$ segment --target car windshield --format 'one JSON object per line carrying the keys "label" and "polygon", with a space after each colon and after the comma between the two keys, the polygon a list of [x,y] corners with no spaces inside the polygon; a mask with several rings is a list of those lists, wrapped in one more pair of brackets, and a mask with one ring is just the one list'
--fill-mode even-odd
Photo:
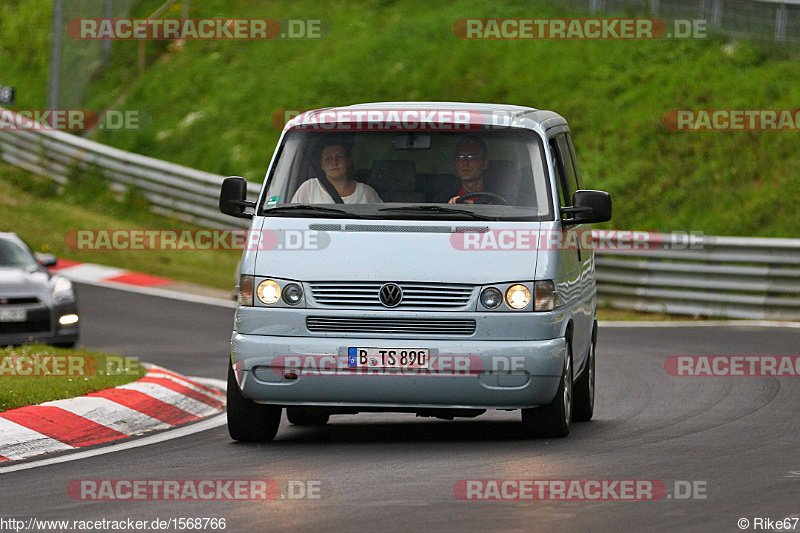
{"label": "car windshield", "polygon": [[33,256],[22,246],[10,240],[0,238],[0,267],[26,267],[38,265]]}
{"label": "car windshield", "polygon": [[259,214],[275,216],[376,218],[526,220],[552,220],[552,205],[542,142],[539,136],[532,131],[516,128],[505,128],[496,130],[400,132],[396,131],[337,132],[294,130],[285,135],[259,207]]}

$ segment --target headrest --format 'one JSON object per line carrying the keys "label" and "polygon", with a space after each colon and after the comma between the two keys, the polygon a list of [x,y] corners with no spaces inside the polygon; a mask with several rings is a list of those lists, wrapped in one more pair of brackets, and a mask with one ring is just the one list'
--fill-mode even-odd
{"label": "headrest", "polygon": [[368,183],[372,187],[377,190],[389,190],[413,192],[415,187],[416,169],[414,161],[402,160],[375,160],[372,166]]}

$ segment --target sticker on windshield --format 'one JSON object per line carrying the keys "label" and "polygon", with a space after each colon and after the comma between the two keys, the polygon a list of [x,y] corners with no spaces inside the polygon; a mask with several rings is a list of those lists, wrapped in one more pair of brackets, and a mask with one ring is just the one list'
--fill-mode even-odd
{"label": "sticker on windshield", "polygon": [[271,196],[267,201],[267,206],[270,207],[274,206],[279,202],[280,198],[279,196]]}

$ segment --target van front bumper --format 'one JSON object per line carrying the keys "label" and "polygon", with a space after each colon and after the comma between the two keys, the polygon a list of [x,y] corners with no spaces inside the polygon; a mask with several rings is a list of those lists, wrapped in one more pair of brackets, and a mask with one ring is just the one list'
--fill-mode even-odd
{"label": "van front bumper", "polygon": [[[244,396],[260,403],[291,405],[337,406],[341,407],[517,409],[546,405],[554,399],[562,373],[567,350],[564,338],[527,341],[425,340],[324,337],[326,338],[245,335],[234,332],[231,341],[231,358],[237,380]],[[429,349],[429,366],[428,370],[370,369],[353,369],[348,367],[348,349],[353,347]]]}

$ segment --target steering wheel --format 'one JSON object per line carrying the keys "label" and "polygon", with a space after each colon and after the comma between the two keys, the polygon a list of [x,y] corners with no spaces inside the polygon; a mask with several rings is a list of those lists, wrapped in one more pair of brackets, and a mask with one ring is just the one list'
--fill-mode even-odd
{"label": "steering wheel", "polygon": [[506,199],[501,196],[497,194],[486,192],[473,192],[471,193],[467,193],[456,198],[455,203],[458,204],[463,204],[468,199],[482,199],[489,200],[490,203],[502,205],[511,205]]}

